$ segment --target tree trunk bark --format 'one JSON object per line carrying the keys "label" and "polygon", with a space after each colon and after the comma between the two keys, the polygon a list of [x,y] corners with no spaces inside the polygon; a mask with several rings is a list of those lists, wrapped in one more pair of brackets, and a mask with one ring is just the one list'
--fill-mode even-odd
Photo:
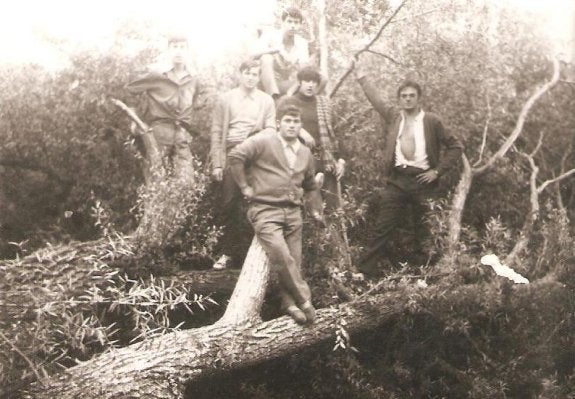
{"label": "tree trunk bark", "polygon": [[335,339],[338,322],[344,317],[351,333],[373,328],[401,313],[410,299],[409,293],[403,290],[359,299],[336,308],[320,309],[317,313],[316,324],[302,328],[287,316],[262,323],[245,323],[239,326],[217,324],[202,328],[172,333],[107,353],[69,369],[56,378],[35,384],[24,397],[37,399],[50,398],[117,399],[146,398],[171,399],[182,398],[186,383],[207,375],[253,365],[300,351],[329,339]]}
{"label": "tree trunk bark", "polygon": [[463,170],[452,200],[448,223],[449,232],[447,257],[455,253],[460,236],[461,230],[461,223],[467,197],[473,181],[473,173],[468,158],[463,154],[462,156]]}

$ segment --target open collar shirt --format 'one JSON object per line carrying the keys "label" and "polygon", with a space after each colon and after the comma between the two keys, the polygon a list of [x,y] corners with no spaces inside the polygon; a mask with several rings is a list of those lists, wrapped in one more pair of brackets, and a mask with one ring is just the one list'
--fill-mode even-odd
{"label": "open collar shirt", "polygon": [[401,120],[399,124],[399,129],[395,147],[395,166],[411,166],[426,170],[430,168],[426,148],[426,143],[424,129],[424,120],[425,112],[422,110],[414,117],[414,129],[415,151],[413,159],[410,160],[405,157],[401,149],[401,137],[403,133],[405,124],[405,117],[404,112],[401,112]]}

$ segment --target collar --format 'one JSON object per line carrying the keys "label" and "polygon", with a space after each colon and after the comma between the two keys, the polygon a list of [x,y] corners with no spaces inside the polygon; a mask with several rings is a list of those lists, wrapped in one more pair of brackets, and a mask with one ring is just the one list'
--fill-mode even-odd
{"label": "collar", "polygon": [[279,137],[281,143],[284,150],[288,149],[288,147],[291,147],[293,149],[294,153],[297,153],[301,145],[299,139],[294,140],[294,142],[293,143],[289,143],[283,138],[279,132],[278,133],[278,139]]}
{"label": "collar", "polygon": [[[414,118],[414,120],[417,122],[421,122],[423,119],[425,115],[425,113],[421,108],[419,112]],[[405,112],[403,111],[400,112],[402,121],[402,123],[405,119]]]}
{"label": "collar", "polygon": [[302,101],[307,102],[312,102],[316,101],[316,97],[315,95],[311,96],[307,96],[302,94],[298,91],[295,95],[296,97]]}
{"label": "collar", "polygon": [[247,98],[254,100],[256,97],[257,88],[255,88],[249,92],[238,86],[237,89],[239,94],[242,99]]}

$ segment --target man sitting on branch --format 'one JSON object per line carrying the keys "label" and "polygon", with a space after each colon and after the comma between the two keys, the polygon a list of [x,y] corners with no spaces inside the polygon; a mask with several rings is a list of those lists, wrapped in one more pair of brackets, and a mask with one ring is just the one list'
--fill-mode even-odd
{"label": "man sitting on branch", "polygon": [[261,80],[263,90],[275,99],[287,93],[290,88],[294,87],[296,82],[295,75],[299,68],[310,63],[309,42],[299,34],[303,21],[303,16],[299,8],[291,7],[282,12],[281,30],[264,31],[259,39],[256,47],[252,53],[253,58],[260,58],[262,67]]}

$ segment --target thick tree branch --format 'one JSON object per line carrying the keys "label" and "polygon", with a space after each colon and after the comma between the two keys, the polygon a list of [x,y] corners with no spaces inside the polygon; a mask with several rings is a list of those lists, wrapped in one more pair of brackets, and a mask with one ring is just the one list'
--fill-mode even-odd
{"label": "thick tree branch", "polygon": [[554,57],[553,62],[553,74],[549,81],[544,84],[531,95],[522,108],[517,120],[515,127],[511,133],[496,153],[481,166],[473,168],[473,172],[477,174],[484,172],[493,166],[498,160],[502,159],[513,145],[523,130],[523,127],[531,109],[538,100],[547,92],[559,82],[560,70],[560,65],[558,60]]}

